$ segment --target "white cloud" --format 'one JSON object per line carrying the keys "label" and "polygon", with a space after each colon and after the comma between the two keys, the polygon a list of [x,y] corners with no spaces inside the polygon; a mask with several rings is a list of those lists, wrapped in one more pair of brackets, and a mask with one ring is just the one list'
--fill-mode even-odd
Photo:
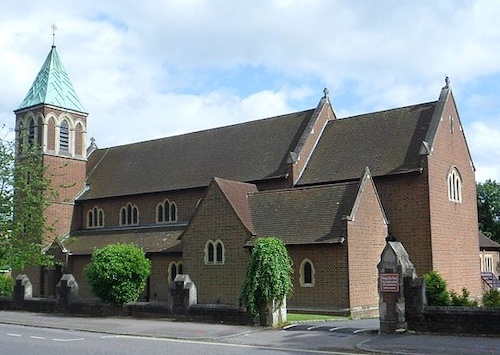
{"label": "white cloud", "polygon": [[[396,4],[388,0],[350,2],[326,0],[268,1],[177,0],[163,1],[100,1],[70,2],[59,0],[29,0],[22,2],[5,2],[0,13],[0,121],[12,124],[12,111],[24,97],[51,46],[51,23],[55,22],[59,28],[56,38],[57,48],[83,104],[89,112],[89,136],[95,136],[100,146],[120,144],[239,122],[314,107],[321,96],[323,87],[327,87],[339,117],[347,115],[437,99],[445,75],[450,75],[464,124],[467,128],[474,122],[482,123],[491,131],[492,117],[500,108],[497,98],[500,87],[500,27],[496,25],[500,14],[500,2],[492,0],[450,0],[437,2],[428,0]],[[479,176],[490,174],[499,181],[498,161],[482,159],[487,150],[479,129],[473,128],[467,135]],[[497,78],[483,86],[476,83],[490,77]]]}

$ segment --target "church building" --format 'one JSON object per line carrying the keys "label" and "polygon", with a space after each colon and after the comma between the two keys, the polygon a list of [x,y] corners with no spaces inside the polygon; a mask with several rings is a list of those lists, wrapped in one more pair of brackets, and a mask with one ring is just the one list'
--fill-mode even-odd
{"label": "church building", "polygon": [[[283,240],[293,261],[293,293],[287,302],[289,309],[361,316],[378,314],[377,266],[387,238],[401,241],[420,275],[434,269],[443,275],[450,289],[459,291],[466,286],[473,296],[481,294],[476,196],[475,170],[448,79],[435,101],[343,118],[337,118],[326,89],[317,106],[310,109],[218,128],[113,147],[98,148],[93,139],[87,149],[87,114],[76,93],[56,49],[54,45],[26,97],[15,111],[17,148],[27,144],[39,144],[57,194],[47,211],[47,220],[55,231],[45,238],[46,252],[54,253],[63,266],[52,270],[28,270],[36,296],[54,296],[56,282],[62,273],[73,273],[78,283],[81,297],[94,297],[83,272],[94,249],[117,243],[133,243],[143,249],[152,262],[152,273],[142,300],[169,303],[169,285],[178,273],[188,274],[197,287],[199,303],[238,304],[238,296],[254,241],[260,237],[274,236]],[[164,112],[167,121],[175,118]]]}

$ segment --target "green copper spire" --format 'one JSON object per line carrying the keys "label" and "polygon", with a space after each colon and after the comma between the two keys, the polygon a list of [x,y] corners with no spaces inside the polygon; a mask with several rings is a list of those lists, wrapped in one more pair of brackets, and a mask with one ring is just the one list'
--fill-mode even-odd
{"label": "green copper spire", "polygon": [[85,113],[85,110],[80,102],[69,77],[57,53],[55,45],[53,45],[51,50],[25,98],[17,109],[19,110],[41,104],[47,104],[67,109]]}

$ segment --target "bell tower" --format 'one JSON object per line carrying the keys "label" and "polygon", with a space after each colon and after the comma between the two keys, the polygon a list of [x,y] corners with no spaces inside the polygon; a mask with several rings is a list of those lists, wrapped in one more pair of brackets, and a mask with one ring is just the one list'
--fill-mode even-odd
{"label": "bell tower", "polygon": [[51,226],[52,232],[44,237],[44,246],[50,245],[56,237],[63,236],[69,233],[73,216],[74,199],[82,190],[84,186],[86,163],[86,152],[87,114],[78,97],[53,43],[48,55],[25,98],[14,112],[16,117],[16,154],[22,154],[23,149],[28,145],[35,145],[39,147],[53,190],[57,192],[57,196],[51,197],[50,204],[46,212],[47,224]]}

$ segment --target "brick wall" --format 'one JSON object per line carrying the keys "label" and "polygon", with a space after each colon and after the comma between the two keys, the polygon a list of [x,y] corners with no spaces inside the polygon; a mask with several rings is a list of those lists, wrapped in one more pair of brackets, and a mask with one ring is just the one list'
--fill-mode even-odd
{"label": "brick wall", "polygon": [[[196,286],[198,291],[198,303],[220,303],[237,305],[241,286],[245,276],[250,252],[244,245],[251,236],[241,223],[220,189],[216,184],[212,184],[188,227],[182,237],[183,251],[184,273],[189,275]],[[221,240],[225,249],[225,260],[223,265],[205,265],[204,258],[205,246],[208,240],[214,241]]]}
{"label": "brick wall", "polygon": [[386,215],[389,221],[389,234],[394,237],[403,244],[409,255],[411,260],[415,267],[417,274],[422,275],[432,269],[431,230],[429,213],[429,196],[427,178],[427,169],[424,168],[422,172],[389,176],[379,177],[374,178],[376,187]]}
{"label": "brick wall", "polygon": [[[347,244],[333,244],[331,245],[312,245],[286,246],[293,263],[293,272],[292,277],[294,290],[292,294],[287,301],[287,306],[292,309],[308,310],[319,310],[342,313],[348,312],[350,305],[349,300],[348,275]],[[299,280],[300,274],[299,269],[302,262],[306,257],[313,263],[315,272],[314,275],[315,281],[313,287],[302,287]]]}
{"label": "brick wall", "polygon": [[44,155],[43,160],[44,165],[47,166],[47,177],[50,179],[52,188],[57,192],[57,196],[48,196],[50,204],[46,212],[47,225],[55,229],[48,235],[46,239],[47,244],[51,243],[56,236],[63,236],[70,232],[73,215],[74,199],[83,189],[85,177],[85,161],[65,158],[56,156]]}
{"label": "brick wall", "polygon": [[378,293],[377,270],[377,264],[379,263],[381,254],[386,244],[387,228],[386,220],[373,183],[371,177],[367,177],[358,194],[357,206],[355,206],[354,213],[352,220],[347,221],[347,234],[349,277],[349,291],[350,307],[354,309],[358,308],[365,309],[373,308],[378,309],[379,294]]}
{"label": "brick wall", "polygon": [[[464,135],[452,96],[450,96],[445,107],[437,132],[434,148],[428,159],[430,207],[430,212],[432,235],[432,267],[440,272],[447,282],[450,290],[459,291],[466,286],[472,295],[481,295],[481,290],[479,272],[480,271],[479,258],[477,207],[475,173],[470,158]],[[460,173],[463,185],[462,190],[462,202],[453,202],[448,199],[447,177],[451,167],[456,167]]]}

